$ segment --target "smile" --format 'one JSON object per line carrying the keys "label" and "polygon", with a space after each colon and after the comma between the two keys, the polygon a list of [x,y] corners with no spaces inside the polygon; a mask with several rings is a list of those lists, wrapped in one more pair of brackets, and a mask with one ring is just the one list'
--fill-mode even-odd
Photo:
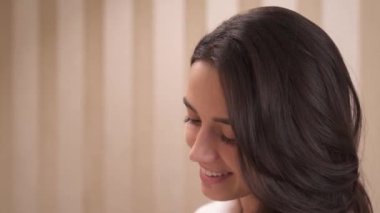
{"label": "smile", "polygon": [[222,172],[210,171],[205,169],[201,167],[200,172],[200,177],[203,183],[208,184],[215,184],[223,182],[225,180],[233,174],[232,172],[228,172],[220,171]]}
{"label": "smile", "polygon": [[231,172],[216,172],[207,170],[203,168],[201,168],[201,173],[207,176],[212,177],[220,177],[225,176],[231,174]]}

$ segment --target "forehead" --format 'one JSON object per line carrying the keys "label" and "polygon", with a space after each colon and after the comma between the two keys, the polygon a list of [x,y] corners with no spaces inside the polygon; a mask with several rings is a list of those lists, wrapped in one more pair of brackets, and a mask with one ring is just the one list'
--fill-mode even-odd
{"label": "forehead", "polygon": [[218,72],[215,67],[208,63],[203,61],[196,61],[191,67],[190,71],[187,91],[186,95],[186,99],[195,107],[200,114],[203,112],[217,116],[222,116],[226,117],[228,113],[227,112],[224,94],[220,83],[219,78]]}

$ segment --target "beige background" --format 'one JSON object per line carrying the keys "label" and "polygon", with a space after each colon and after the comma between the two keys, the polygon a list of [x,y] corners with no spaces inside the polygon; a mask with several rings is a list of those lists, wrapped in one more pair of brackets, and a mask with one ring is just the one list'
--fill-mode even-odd
{"label": "beige background", "polygon": [[177,212],[191,212],[206,200],[199,192],[197,169],[187,158],[187,148],[183,139],[182,121],[184,114],[181,99],[186,81],[190,54],[201,35],[217,26],[221,21],[238,12],[253,7],[264,5],[279,5],[298,11],[322,26],[337,43],[343,54],[359,91],[365,115],[365,123],[362,152],[362,174],[375,206],[375,212],[380,211],[380,110],[380,12],[380,1],[375,0],[162,0],[0,0],[0,213],[60,213]]}

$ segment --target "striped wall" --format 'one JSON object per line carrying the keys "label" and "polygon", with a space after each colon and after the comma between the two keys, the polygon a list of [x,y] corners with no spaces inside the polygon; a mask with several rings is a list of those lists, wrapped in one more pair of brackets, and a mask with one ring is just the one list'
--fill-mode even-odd
{"label": "striped wall", "polygon": [[375,212],[380,211],[380,166],[379,161],[380,107],[380,40],[380,3],[376,0],[308,0],[226,0],[222,3],[218,0],[1,0],[0,8],[0,212],[19,213],[58,213],[179,212],[192,212],[198,206],[208,201],[200,194],[197,166],[189,162],[187,155],[188,149],[184,143],[182,118],[184,113],[181,101],[188,73],[189,58],[196,43],[204,33],[209,32],[225,19],[240,11],[259,6],[275,5],[289,8],[300,12],[324,28],[336,42],[342,52],[359,91],[365,114],[365,126],[362,150],[362,168],[367,187],[375,205]]}

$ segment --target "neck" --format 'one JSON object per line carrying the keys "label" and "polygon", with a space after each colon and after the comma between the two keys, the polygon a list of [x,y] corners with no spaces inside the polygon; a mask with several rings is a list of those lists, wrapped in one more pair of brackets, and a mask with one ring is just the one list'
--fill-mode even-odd
{"label": "neck", "polygon": [[244,197],[239,198],[240,208],[241,206],[241,212],[244,213],[257,213],[259,208],[259,202],[255,196],[251,194]]}

